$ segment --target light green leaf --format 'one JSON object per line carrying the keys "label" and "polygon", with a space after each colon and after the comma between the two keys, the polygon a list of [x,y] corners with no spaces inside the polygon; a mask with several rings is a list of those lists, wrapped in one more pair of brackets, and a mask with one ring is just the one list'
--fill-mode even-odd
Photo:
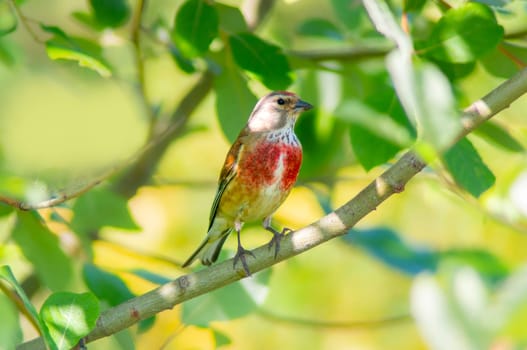
{"label": "light green leaf", "polygon": [[214,89],[216,96],[216,110],[219,122],[223,132],[231,143],[235,140],[239,132],[247,121],[249,116],[257,101],[257,99],[248,87],[247,82],[234,63],[230,55],[224,59],[229,61],[222,65],[223,69],[214,82]]}
{"label": "light green leaf", "polygon": [[225,333],[221,332],[214,328],[212,328],[214,338],[215,342],[215,349],[217,349],[223,346],[228,345],[232,343],[232,341]]}
{"label": "light green leaf", "polygon": [[215,6],[219,16],[220,27],[228,33],[230,34],[240,32],[244,32],[248,30],[248,28],[242,13],[238,7],[229,6],[216,1]]}
{"label": "light green leaf", "polygon": [[49,57],[54,60],[62,59],[75,61],[82,67],[88,68],[95,71],[104,77],[110,77],[112,74],[111,68],[101,55],[102,50],[99,45],[94,42],[81,38],[70,37],[59,28],[51,26],[47,26],[41,25],[43,30],[55,35],[46,42],[46,50]]}
{"label": "light green leaf", "polygon": [[0,1],[0,37],[4,35],[8,34],[14,31],[17,27],[17,18],[13,10],[8,1]]}
{"label": "light green leaf", "polygon": [[62,250],[57,236],[50,232],[48,228],[42,224],[36,212],[26,212],[18,211],[16,223],[12,233],[13,240],[17,243],[27,260],[32,263],[34,269],[38,276],[49,289],[55,291],[67,289],[69,285],[73,271],[72,261]]}
{"label": "light green leaf", "polygon": [[269,89],[274,90],[279,90],[286,89],[292,82],[289,65],[286,56],[282,53],[280,48],[261,39],[250,33],[241,33],[229,36],[229,42],[235,61],[241,68],[250,72]]}
{"label": "light green leaf", "polygon": [[0,283],[5,282],[12,287],[19,298],[20,298],[27,313],[32,319],[35,324],[39,325],[40,330],[44,332],[44,328],[42,326],[41,321],[37,312],[35,308],[16,279],[11,270],[9,266],[5,265],[0,267]]}
{"label": "light green leaf", "polygon": [[365,15],[364,7],[362,6],[362,2],[359,0],[331,0],[335,16],[339,19],[341,23],[351,30],[355,30],[360,26],[361,20]]}
{"label": "light green leaf", "polygon": [[268,285],[271,273],[270,269],[257,273],[251,278],[242,280],[188,301],[183,304],[182,318],[182,322],[208,328],[210,322],[215,321],[228,320],[238,318],[248,314],[253,311],[264,302],[269,290]]}
{"label": "light green leaf", "polygon": [[90,233],[107,226],[121,228],[129,230],[138,230],[139,228],[132,217],[129,210],[127,199],[116,194],[104,188],[97,188],[90,191],[78,198],[73,206],[73,210],[74,216],[71,223],[72,228],[79,233]]}
{"label": "light green leaf", "polygon": [[439,21],[435,26],[429,39],[424,47],[419,47],[418,52],[434,59],[456,63],[466,63],[477,59],[497,46],[504,34],[504,29],[497,22],[494,13],[485,5],[474,2],[468,2],[457,8],[450,9]]}
{"label": "light green leaf", "polygon": [[40,315],[48,330],[53,343],[52,347],[61,350],[71,349],[85,336],[94,328],[99,312],[99,303],[96,297],[90,293],[77,294],[68,292],[58,292],[50,295],[43,304],[40,313]]}
{"label": "light green leaf", "polygon": [[187,0],[179,9],[176,15],[172,34],[172,38],[175,44],[183,53],[186,57],[195,57],[200,55],[207,51],[210,44],[214,38],[218,35],[219,21],[219,17],[215,7],[205,0]]}
{"label": "light green leaf", "polygon": [[399,146],[395,145],[387,140],[358,125],[350,125],[350,137],[353,150],[358,160],[365,170],[369,170],[377,166],[385,163],[395,156],[401,149]]}
{"label": "light green leaf", "polygon": [[463,138],[453,146],[444,154],[443,159],[447,168],[453,177],[457,184],[466,190],[475,197],[478,197],[495,183],[495,177],[482,160],[476,149],[468,139]]}
{"label": "light green leaf", "polygon": [[496,123],[492,121],[488,121],[478,126],[473,133],[485,139],[495,145],[507,151],[520,153],[525,152],[525,148],[510,134],[508,130]]}
{"label": "light green leaf", "polygon": [[[19,312],[11,301],[4,295],[0,293],[0,310],[2,310],[2,325],[0,328],[0,348],[5,349],[15,349],[17,345],[21,343],[23,338],[22,330],[19,321]],[[2,278],[0,275],[0,280]]]}

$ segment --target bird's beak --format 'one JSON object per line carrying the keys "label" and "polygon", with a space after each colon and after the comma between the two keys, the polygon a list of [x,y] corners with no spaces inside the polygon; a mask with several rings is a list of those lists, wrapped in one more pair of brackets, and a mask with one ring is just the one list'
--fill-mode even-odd
{"label": "bird's beak", "polygon": [[314,107],[309,103],[299,99],[295,105],[295,110],[299,110],[306,111],[311,109]]}

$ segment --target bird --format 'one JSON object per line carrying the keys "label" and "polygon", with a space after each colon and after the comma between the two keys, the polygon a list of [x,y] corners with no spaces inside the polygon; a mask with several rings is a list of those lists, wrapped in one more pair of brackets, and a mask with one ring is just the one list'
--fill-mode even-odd
{"label": "bird", "polygon": [[289,227],[279,231],[271,226],[271,216],[288,196],[296,181],[302,161],[302,147],[294,131],[295,122],[301,113],[312,108],[311,104],[302,100],[294,93],[287,91],[274,91],[261,98],[254,107],[245,126],[240,132],[227,154],[219,177],[217,191],[210,211],[208,232],[204,240],[182,266],[187,267],[199,258],[203,265],[210,265],[216,261],[225,241],[233,229],[237,234],[237,251],[234,257],[233,269],[240,260],[246,276],[251,276],[246,260],[246,255],[255,256],[241,245],[240,233],[244,223],[263,220],[263,227],[273,235],[268,247],[275,246],[275,260],[280,248],[280,241],[285,234],[292,231]]}

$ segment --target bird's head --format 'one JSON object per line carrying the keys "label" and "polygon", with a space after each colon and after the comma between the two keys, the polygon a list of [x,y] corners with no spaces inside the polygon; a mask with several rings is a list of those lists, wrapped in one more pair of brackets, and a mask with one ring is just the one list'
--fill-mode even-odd
{"label": "bird's head", "polygon": [[265,96],[259,100],[252,112],[247,125],[250,131],[256,132],[276,130],[286,127],[293,127],[299,114],[304,111],[311,109],[312,105],[300,99],[296,94],[285,91],[276,91]]}

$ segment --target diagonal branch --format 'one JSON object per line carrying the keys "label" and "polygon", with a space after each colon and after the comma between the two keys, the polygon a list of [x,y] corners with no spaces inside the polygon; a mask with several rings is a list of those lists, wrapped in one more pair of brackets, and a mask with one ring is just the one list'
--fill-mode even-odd
{"label": "diagonal branch", "polygon": [[[281,249],[276,259],[274,259],[274,252],[269,250],[266,245],[253,250],[255,258],[248,261],[249,270],[255,273],[297,255],[329,240],[343,235],[361,219],[376,208],[392,195],[402,191],[409,180],[423,169],[427,165],[412,151],[408,151],[400,159],[353,198],[338,209],[306,227],[287,235],[281,242]],[[212,266],[180,277],[169,283],[108,310],[101,314],[94,329],[86,338],[87,342],[111,335],[160,312],[169,309],[185,301],[232,283],[243,278],[244,274],[242,267],[233,270],[233,259]],[[466,135],[527,92],[527,67],[466,109],[462,116],[464,128],[459,137]],[[17,349],[45,349],[44,344],[41,338],[20,345]]]}

